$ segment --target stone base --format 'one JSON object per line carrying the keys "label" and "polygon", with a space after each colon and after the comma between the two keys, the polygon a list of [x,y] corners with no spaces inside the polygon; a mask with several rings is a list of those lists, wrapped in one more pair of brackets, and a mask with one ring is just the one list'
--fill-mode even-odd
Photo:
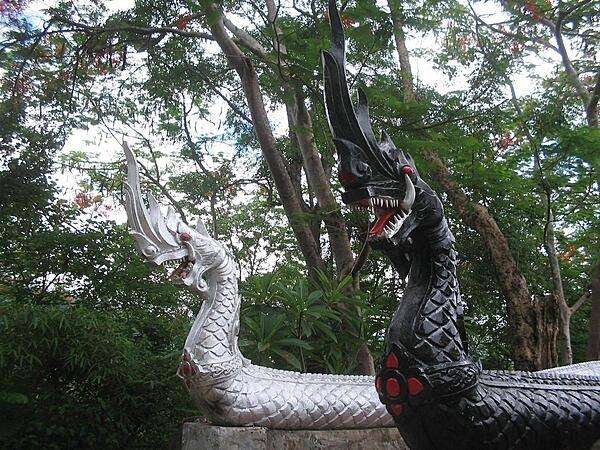
{"label": "stone base", "polygon": [[305,450],[309,449],[354,450],[409,450],[396,428],[385,428],[354,430],[274,430],[256,427],[222,427],[199,423],[184,423],[182,433],[182,450]]}

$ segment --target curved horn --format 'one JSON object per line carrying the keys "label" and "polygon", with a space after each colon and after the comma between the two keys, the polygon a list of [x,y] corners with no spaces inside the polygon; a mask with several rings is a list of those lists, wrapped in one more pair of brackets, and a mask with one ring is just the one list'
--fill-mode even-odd
{"label": "curved horn", "polygon": [[373,132],[370,123],[367,100],[364,92],[359,89],[359,102],[356,114],[350,97],[345,70],[345,39],[341,20],[334,0],[329,0],[329,13],[332,43],[332,48],[328,51],[322,51],[322,58],[324,69],[324,94],[327,117],[334,139],[349,141],[361,148],[371,163],[375,164],[379,171],[390,176],[394,175],[393,169],[389,162],[385,161],[379,149]]}
{"label": "curved horn", "polygon": [[173,236],[168,230],[164,219],[161,214],[159,205],[153,196],[149,196],[149,211],[145,206],[141,194],[137,164],[135,156],[125,141],[122,145],[126,157],[127,165],[127,180],[124,184],[124,196],[125,206],[128,218],[128,224],[131,229],[130,233],[134,238],[139,251],[147,258],[156,264],[160,264],[165,260],[160,256],[166,251],[173,250],[180,247]]}
{"label": "curved horn", "polygon": [[405,179],[406,189],[404,198],[400,204],[403,210],[407,212],[410,211],[415,200],[416,196],[415,188],[413,183],[409,175],[406,174],[404,175]]}
{"label": "curved horn", "polygon": [[324,94],[328,120],[330,127],[335,138],[342,139],[352,142],[364,149],[368,145],[359,125],[349,93],[345,69],[345,38],[340,17],[334,0],[330,0],[328,6],[331,32],[332,46],[330,50],[322,52],[322,57],[324,69]]}

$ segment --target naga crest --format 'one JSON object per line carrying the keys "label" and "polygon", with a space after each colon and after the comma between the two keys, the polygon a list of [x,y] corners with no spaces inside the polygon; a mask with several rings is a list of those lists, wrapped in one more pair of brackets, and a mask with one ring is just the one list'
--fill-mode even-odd
{"label": "naga crest", "polygon": [[375,239],[389,239],[397,234],[413,206],[416,194],[415,187],[419,179],[417,170],[411,156],[396,148],[387,133],[383,133],[379,142],[375,137],[370,121],[366,94],[362,89],[358,88],[358,104],[355,110],[349,94],[345,68],[345,39],[340,18],[334,0],[329,0],[329,13],[332,36],[332,48],[322,53],[324,69],[325,103],[329,122],[339,159],[338,170],[339,179],[344,189],[342,196],[344,203],[373,208],[379,218],[369,232],[369,237]]}
{"label": "naga crest", "polygon": [[135,240],[138,249],[147,262],[156,265],[161,265],[165,263],[173,263],[178,264],[168,279],[176,284],[182,284],[205,295],[209,292],[209,287],[203,276],[213,269],[219,267],[225,259],[226,251],[222,245],[210,237],[204,225],[199,219],[195,230],[190,227],[178,218],[173,208],[169,206],[166,218],[162,215],[159,204],[152,194],[148,194],[148,207],[145,206],[140,190],[139,173],[135,156],[124,141],[123,148],[126,156],[127,166],[127,180],[124,184],[125,204],[131,234]]}

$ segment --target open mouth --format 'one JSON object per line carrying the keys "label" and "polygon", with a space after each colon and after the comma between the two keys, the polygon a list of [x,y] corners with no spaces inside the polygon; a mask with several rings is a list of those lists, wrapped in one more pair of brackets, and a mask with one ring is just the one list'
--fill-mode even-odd
{"label": "open mouth", "polygon": [[408,215],[410,211],[405,211],[402,206],[400,201],[396,199],[376,197],[372,198],[367,198],[352,204],[373,211],[375,218],[375,222],[370,227],[368,233],[368,238],[373,239],[388,239],[395,235],[400,229],[405,219]]}
{"label": "open mouth", "polygon": [[187,257],[185,257],[175,260],[171,260],[170,263],[173,264],[179,263],[167,278],[169,281],[176,282],[182,282],[188,276],[194,265],[194,261],[189,260]]}
{"label": "open mouth", "polygon": [[372,210],[377,219],[371,226],[368,232],[368,239],[389,239],[399,232],[402,225],[410,213],[416,197],[416,193],[414,185],[409,175],[405,172],[404,179],[404,187],[373,185],[366,185],[359,188],[348,190],[342,193],[342,199],[344,203]]}

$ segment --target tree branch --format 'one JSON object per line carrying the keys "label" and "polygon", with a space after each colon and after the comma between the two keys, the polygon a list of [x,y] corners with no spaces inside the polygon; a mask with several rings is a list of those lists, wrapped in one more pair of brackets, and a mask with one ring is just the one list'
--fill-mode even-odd
{"label": "tree branch", "polygon": [[268,64],[273,64],[266,50],[257,40],[244,30],[240,29],[234,24],[223,14],[222,19],[223,25],[238,39],[240,44],[247,48],[264,62]]}
{"label": "tree branch", "polygon": [[[112,26],[106,27],[88,25],[83,23],[78,22],[62,16],[54,16],[53,19],[57,22],[64,23],[75,27],[81,30],[85,30],[90,32],[99,33],[131,32],[136,34],[149,35],[160,33],[164,35],[168,33],[185,37],[191,37],[209,40],[215,40],[211,34],[203,32],[188,31],[172,27],[143,27],[131,25]],[[194,14],[189,17],[193,18],[200,17],[202,14]]]}
{"label": "tree branch", "polygon": [[558,48],[548,41],[534,36],[528,36],[516,34],[502,29],[498,28],[491,24],[489,24],[479,17],[469,1],[469,6],[471,10],[472,16],[477,22],[493,32],[498,33],[505,36],[515,40],[524,41],[530,41],[541,45],[545,47],[553,50],[558,52]]}
{"label": "tree branch", "polygon": [[569,312],[570,316],[571,316],[576,313],[579,309],[585,302],[586,301],[591,298],[591,290],[589,290],[583,294],[569,309]]}
{"label": "tree branch", "polygon": [[600,98],[600,71],[596,75],[596,80],[595,85],[591,94],[589,102],[586,108],[586,114],[588,121],[589,126],[594,127],[598,127],[598,114],[597,109]]}

